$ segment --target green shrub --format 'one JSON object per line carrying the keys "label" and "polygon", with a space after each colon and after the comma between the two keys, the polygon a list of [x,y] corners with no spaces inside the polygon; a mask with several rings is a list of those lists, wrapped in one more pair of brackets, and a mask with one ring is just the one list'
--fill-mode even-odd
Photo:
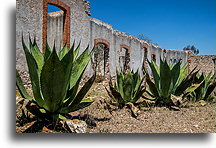
{"label": "green shrub", "polygon": [[78,91],[79,84],[92,54],[88,52],[88,46],[83,53],[79,57],[78,55],[80,48],[80,44],[74,51],[74,43],[69,51],[67,45],[66,45],[57,53],[54,45],[52,52],[48,44],[46,46],[44,56],[40,51],[35,41],[32,43],[30,39],[30,51],[26,46],[22,38],[22,43],[24,51],[26,58],[28,68],[34,97],[30,96],[25,89],[22,80],[17,70],[16,73],[16,84],[19,91],[23,98],[30,100],[35,105],[26,107],[31,111],[39,113],[39,114],[57,119],[63,115],[67,114],[74,111],[85,107],[91,104],[93,101],[89,99],[83,100],[84,97],[92,85],[95,79],[96,74],[93,75],[85,84],[82,88]]}

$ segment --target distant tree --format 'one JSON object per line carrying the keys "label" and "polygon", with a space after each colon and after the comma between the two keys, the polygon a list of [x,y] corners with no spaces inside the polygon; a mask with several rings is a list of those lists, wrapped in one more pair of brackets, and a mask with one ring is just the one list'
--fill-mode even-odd
{"label": "distant tree", "polygon": [[136,35],[137,38],[141,40],[143,40],[149,43],[153,42],[152,41],[150,38],[142,34],[140,34]]}
{"label": "distant tree", "polygon": [[192,51],[195,55],[199,54],[199,49],[197,49],[193,44],[192,46],[190,45],[187,46],[183,48],[183,50]]}

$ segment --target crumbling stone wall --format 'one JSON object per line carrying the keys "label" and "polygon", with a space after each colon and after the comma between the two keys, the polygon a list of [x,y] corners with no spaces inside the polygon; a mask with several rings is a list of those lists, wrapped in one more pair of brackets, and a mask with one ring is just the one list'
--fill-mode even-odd
{"label": "crumbling stone wall", "polygon": [[[23,34],[26,44],[28,45],[28,37],[30,32],[32,38],[35,36],[40,49],[42,50],[46,35],[48,38],[48,43],[53,45],[52,37],[48,36],[57,31],[46,26],[53,22],[58,22],[54,28],[56,28],[64,32],[60,40],[68,41],[71,46],[75,39],[76,45],[81,41],[81,49],[80,54],[89,45],[89,50],[91,50],[99,44],[105,45],[104,54],[103,52],[105,66],[100,66],[102,67],[101,71],[105,71],[106,75],[116,76],[116,69],[120,70],[122,66],[120,60],[119,60],[122,55],[122,48],[126,48],[126,54],[123,55],[126,62],[126,69],[130,69],[134,71],[139,70],[140,74],[142,74],[143,67],[149,68],[147,63],[147,59],[150,61],[154,60],[158,66],[160,63],[160,58],[165,59],[170,63],[176,63],[180,59],[182,59],[182,66],[187,63],[189,64],[189,70],[197,64],[200,68],[204,68],[203,71],[214,71],[214,65],[212,59],[210,61],[211,56],[196,56],[186,51],[174,50],[167,50],[154,44],[148,43],[133,36],[113,29],[111,25],[96,19],[90,18],[89,3],[85,0],[17,0],[16,36],[16,63],[17,61],[16,68],[20,70],[26,70],[26,63],[23,52],[21,42],[21,35]],[[63,16],[61,15],[46,14],[49,16],[44,15],[47,10],[47,4],[51,2],[60,7],[65,7],[66,12],[70,12],[66,14],[67,21],[63,24],[61,21]],[[90,62],[86,70],[86,75],[91,75],[93,72],[92,63]],[[69,27],[66,26],[69,22]],[[49,29],[43,29],[47,27]]]}
{"label": "crumbling stone wall", "polygon": [[189,72],[194,68],[197,66],[197,69],[200,69],[200,73],[209,74],[210,72],[214,73],[215,71],[215,59],[216,55],[196,55],[191,52],[189,52],[188,55],[188,64]]}
{"label": "crumbling stone wall", "polygon": [[17,1],[16,10],[17,8],[16,15],[16,68],[20,70],[25,70],[27,69],[24,52],[23,52],[21,40],[22,40],[22,34],[27,45],[29,44],[28,40],[29,36],[29,33],[33,36],[31,37],[35,36],[39,47],[41,48],[42,46],[42,22],[43,14],[42,16],[43,9],[43,5],[40,1],[32,0],[17,0],[16,3]]}
{"label": "crumbling stone wall", "polygon": [[182,60],[182,65],[180,66],[184,66],[188,61],[188,53],[187,51],[173,50],[165,50],[164,52],[165,58],[169,64],[174,64],[180,60]]}
{"label": "crumbling stone wall", "polygon": [[[44,3],[49,0],[17,0],[16,27],[16,68],[19,70],[25,71],[27,68],[24,53],[22,47],[21,38],[22,40],[22,33],[27,46],[28,45],[29,45],[28,39],[30,33],[32,40],[34,36],[35,37],[39,47],[42,51],[44,32],[43,28],[44,22],[44,11],[47,11],[47,7],[44,7]],[[57,4],[60,1],[66,5],[69,6],[70,10],[70,16],[69,14],[70,20],[70,28],[69,32],[70,42],[71,45],[76,38],[76,44],[77,46],[81,39],[82,41],[81,47],[82,53],[89,43],[90,37],[89,39],[90,33],[89,35],[90,30],[89,25],[90,27],[89,14],[89,3],[84,0],[51,0]]]}
{"label": "crumbling stone wall", "polygon": [[122,66],[120,61],[119,63],[119,58],[121,58],[122,54],[122,48],[124,47],[127,49],[129,49],[127,53],[126,59],[130,61],[128,66],[127,64],[127,68],[128,67],[132,70],[136,71],[138,69],[141,75],[143,66],[148,64],[144,64],[144,59],[147,58],[150,62],[152,59],[154,54],[156,64],[160,65],[160,58],[164,59],[165,55],[168,60],[174,58],[178,59],[182,58],[183,59],[183,63],[182,65],[187,63],[187,52],[183,51],[173,50],[165,50],[168,51],[164,54],[165,49],[163,49],[163,48],[150,43],[148,43],[133,36],[113,29],[111,25],[91,17],[90,22],[90,44],[94,43],[94,39],[100,38],[101,40],[106,41],[109,45],[110,49],[109,52],[110,57],[109,61],[110,65],[110,75],[115,76],[116,69],[120,70]]}

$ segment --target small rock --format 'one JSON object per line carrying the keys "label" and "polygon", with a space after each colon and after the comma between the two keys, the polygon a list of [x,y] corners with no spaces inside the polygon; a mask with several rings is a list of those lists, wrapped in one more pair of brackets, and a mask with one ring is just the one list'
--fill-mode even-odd
{"label": "small rock", "polygon": [[196,125],[192,125],[197,128],[200,126]]}
{"label": "small rock", "polygon": [[74,133],[86,133],[87,131],[87,125],[85,121],[77,120],[79,119],[76,119],[72,120],[67,120],[65,121],[66,125],[71,132]]}

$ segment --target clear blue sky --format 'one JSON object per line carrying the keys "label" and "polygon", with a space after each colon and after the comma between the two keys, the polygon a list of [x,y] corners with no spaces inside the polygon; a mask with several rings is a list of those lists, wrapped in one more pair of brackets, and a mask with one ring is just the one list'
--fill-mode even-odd
{"label": "clear blue sky", "polygon": [[89,0],[91,4],[91,11],[92,17],[99,19],[112,25],[114,29],[128,33],[134,35],[143,34],[148,37],[154,42],[166,49],[175,49],[179,50],[183,49],[186,45],[194,45],[200,50],[200,54],[216,54],[216,14],[215,9],[216,5],[215,0]]}

